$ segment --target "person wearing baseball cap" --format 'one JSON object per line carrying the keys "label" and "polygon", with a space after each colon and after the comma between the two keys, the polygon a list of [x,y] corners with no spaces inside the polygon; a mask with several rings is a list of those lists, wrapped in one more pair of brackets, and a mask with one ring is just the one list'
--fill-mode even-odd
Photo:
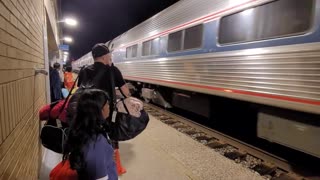
{"label": "person wearing baseball cap", "polygon": [[101,61],[107,65],[111,66],[112,62],[111,57],[111,53],[109,49],[105,44],[101,43],[94,45],[94,47],[92,49],[92,55],[95,61],[95,62],[100,61]]}
{"label": "person wearing baseball cap", "polygon": [[[82,70],[79,75],[78,87],[82,86],[87,87],[90,83],[89,87],[93,85],[94,88],[102,90],[108,93],[111,99],[110,102],[113,102],[113,93],[111,83],[111,67],[113,71],[114,81],[115,87],[120,88],[126,97],[130,97],[130,93],[128,88],[119,69],[113,65],[111,56],[111,52],[106,45],[102,43],[97,43],[99,44],[94,45],[92,49],[92,56],[94,60],[94,64],[90,65]],[[119,146],[119,142],[113,142],[113,147],[115,150],[115,156],[118,174],[119,176],[127,171],[123,168],[120,161]],[[113,113],[114,108],[112,103],[110,103],[110,112],[107,121],[111,121]]]}

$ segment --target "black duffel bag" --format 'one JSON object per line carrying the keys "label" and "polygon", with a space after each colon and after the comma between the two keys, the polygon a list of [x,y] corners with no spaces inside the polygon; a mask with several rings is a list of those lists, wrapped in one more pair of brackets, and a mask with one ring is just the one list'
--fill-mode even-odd
{"label": "black duffel bag", "polygon": [[63,148],[67,135],[67,130],[69,129],[56,124],[59,124],[59,122],[55,122],[60,120],[49,120],[47,124],[45,124],[41,131],[40,137],[42,145],[48,149],[49,149],[57,153],[63,153]]}
{"label": "black duffel bag", "polygon": [[131,116],[125,104],[123,99],[121,100],[124,106],[127,113],[117,112],[115,119],[115,122],[111,123],[111,127],[109,135],[110,138],[115,141],[124,141],[132,139],[138,135],[146,128],[149,121],[149,117],[146,111],[142,110],[140,111],[141,115],[140,117]]}
{"label": "black duffel bag", "polygon": [[[50,114],[52,109],[61,101],[57,101],[50,104],[50,106],[48,120],[42,128],[41,130],[40,137],[42,145],[48,149],[49,149],[57,153],[62,153],[63,151],[63,147],[66,136],[67,125],[63,123],[57,118],[51,118]],[[65,107],[66,101],[65,101],[63,105],[59,111],[59,116]]]}
{"label": "black duffel bag", "polygon": [[[123,98],[121,98],[121,100],[127,113],[117,112],[115,119],[115,122],[107,122],[112,124],[109,126],[111,127],[109,132],[108,134],[111,140],[116,141],[124,141],[129,140],[137,136],[138,135],[146,128],[149,121],[149,117],[147,113],[144,109],[140,111],[141,115],[140,117],[136,117],[131,115],[125,103]],[[110,71],[111,82],[113,101],[113,102],[115,108],[117,103],[116,100],[115,84],[114,75],[114,66],[112,63]],[[120,87],[119,90],[124,98],[125,97],[126,97],[124,93],[122,91]]]}

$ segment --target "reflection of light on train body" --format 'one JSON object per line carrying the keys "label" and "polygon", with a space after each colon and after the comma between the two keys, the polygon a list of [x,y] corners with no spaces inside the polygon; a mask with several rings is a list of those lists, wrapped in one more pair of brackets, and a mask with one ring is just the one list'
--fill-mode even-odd
{"label": "reflection of light on train body", "polygon": [[264,54],[270,52],[270,50],[268,50],[260,48],[256,48],[254,49],[248,49],[238,53],[236,54],[240,56],[240,55],[243,56],[248,55],[252,56],[255,55],[259,55]]}
{"label": "reflection of light on train body", "polygon": [[229,6],[233,6],[242,5],[249,2],[250,1],[252,0],[228,0],[228,4]]}
{"label": "reflection of light on train body", "polygon": [[252,14],[253,10],[253,8],[246,10],[241,13],[243,16],[250,16]]}
{"label": "reflection of light on train body", "polygon": [[167,60],[167,58],[159,58],[158,63],[161,64],[165,64]]}
{"label": "reflection of light on train body", "polygon": [[226,92],[232,93],[234,91],[227,89],[222,90]]}
{"label": "reflection of light on train body", "polygon": [[153,31],[149,33],[148,32],[148,36],[152,36],[158,34],[159,32],[159,30],[155,30]]}

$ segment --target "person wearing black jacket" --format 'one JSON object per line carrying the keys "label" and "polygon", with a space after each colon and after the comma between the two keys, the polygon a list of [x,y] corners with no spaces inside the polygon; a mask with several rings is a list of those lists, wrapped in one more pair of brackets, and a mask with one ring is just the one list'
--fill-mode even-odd
{"label": "person wearing black jacket", "polygon": [[[121,88],[120,89],[126,97],[130,97],[130,93],[128,88],[119,69],[115,66],[113,66],[110,49],[105,45],[101,43],[95,45],[92,49],[92,55],[94,60],[94,64],[90,65],[82,70],[79,75],[78,87],[84,86],[86,87],[91,86],[98,89],[102,90],[108,93],[111,99],[109,102],[113,102],[113,97],[114,97],[112,88],[111,79],[111,73],[113,73],[113,76],[115,87]],[[121,166],[120,160],[119,147],[119,142],[113,142],[113,147],[115,150],[115,155],[118,174],[121,175],[127,171]],[[112,116],[114,109],[114,104],[110,103],[110,109],[109,120],[112,120]]]}
{"label": "person wearing black jacket", "polygon": [[54,102],[59,100],[62,99],[61,85],[62,83],[59,74],[60,64],[58,63],[54,63],[53,69],[50,65],[50,71],[49,75],[50,81],[50,88],[51,98],[51,102]]}

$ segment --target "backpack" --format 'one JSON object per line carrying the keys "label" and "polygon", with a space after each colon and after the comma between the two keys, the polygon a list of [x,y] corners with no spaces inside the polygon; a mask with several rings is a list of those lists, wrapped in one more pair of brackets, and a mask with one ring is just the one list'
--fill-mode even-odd
{"label": "backpack", "polygon": [[103,75],[105,71],[101,71],[93,77],[91,78],[88,77],[85,70],[88,66],[82,68],[78,74],[83,73],[84,77],[81,77],[84,79],[79,86],[79,88],[78,88],[70,99],[68,103],[67,110],[66,108],[67,113],[66,118],[68,123],[70,124],[73,118],[76,113],[77,102],[81,95],[84,89],[93,88],[97,88],[96,85]]}

